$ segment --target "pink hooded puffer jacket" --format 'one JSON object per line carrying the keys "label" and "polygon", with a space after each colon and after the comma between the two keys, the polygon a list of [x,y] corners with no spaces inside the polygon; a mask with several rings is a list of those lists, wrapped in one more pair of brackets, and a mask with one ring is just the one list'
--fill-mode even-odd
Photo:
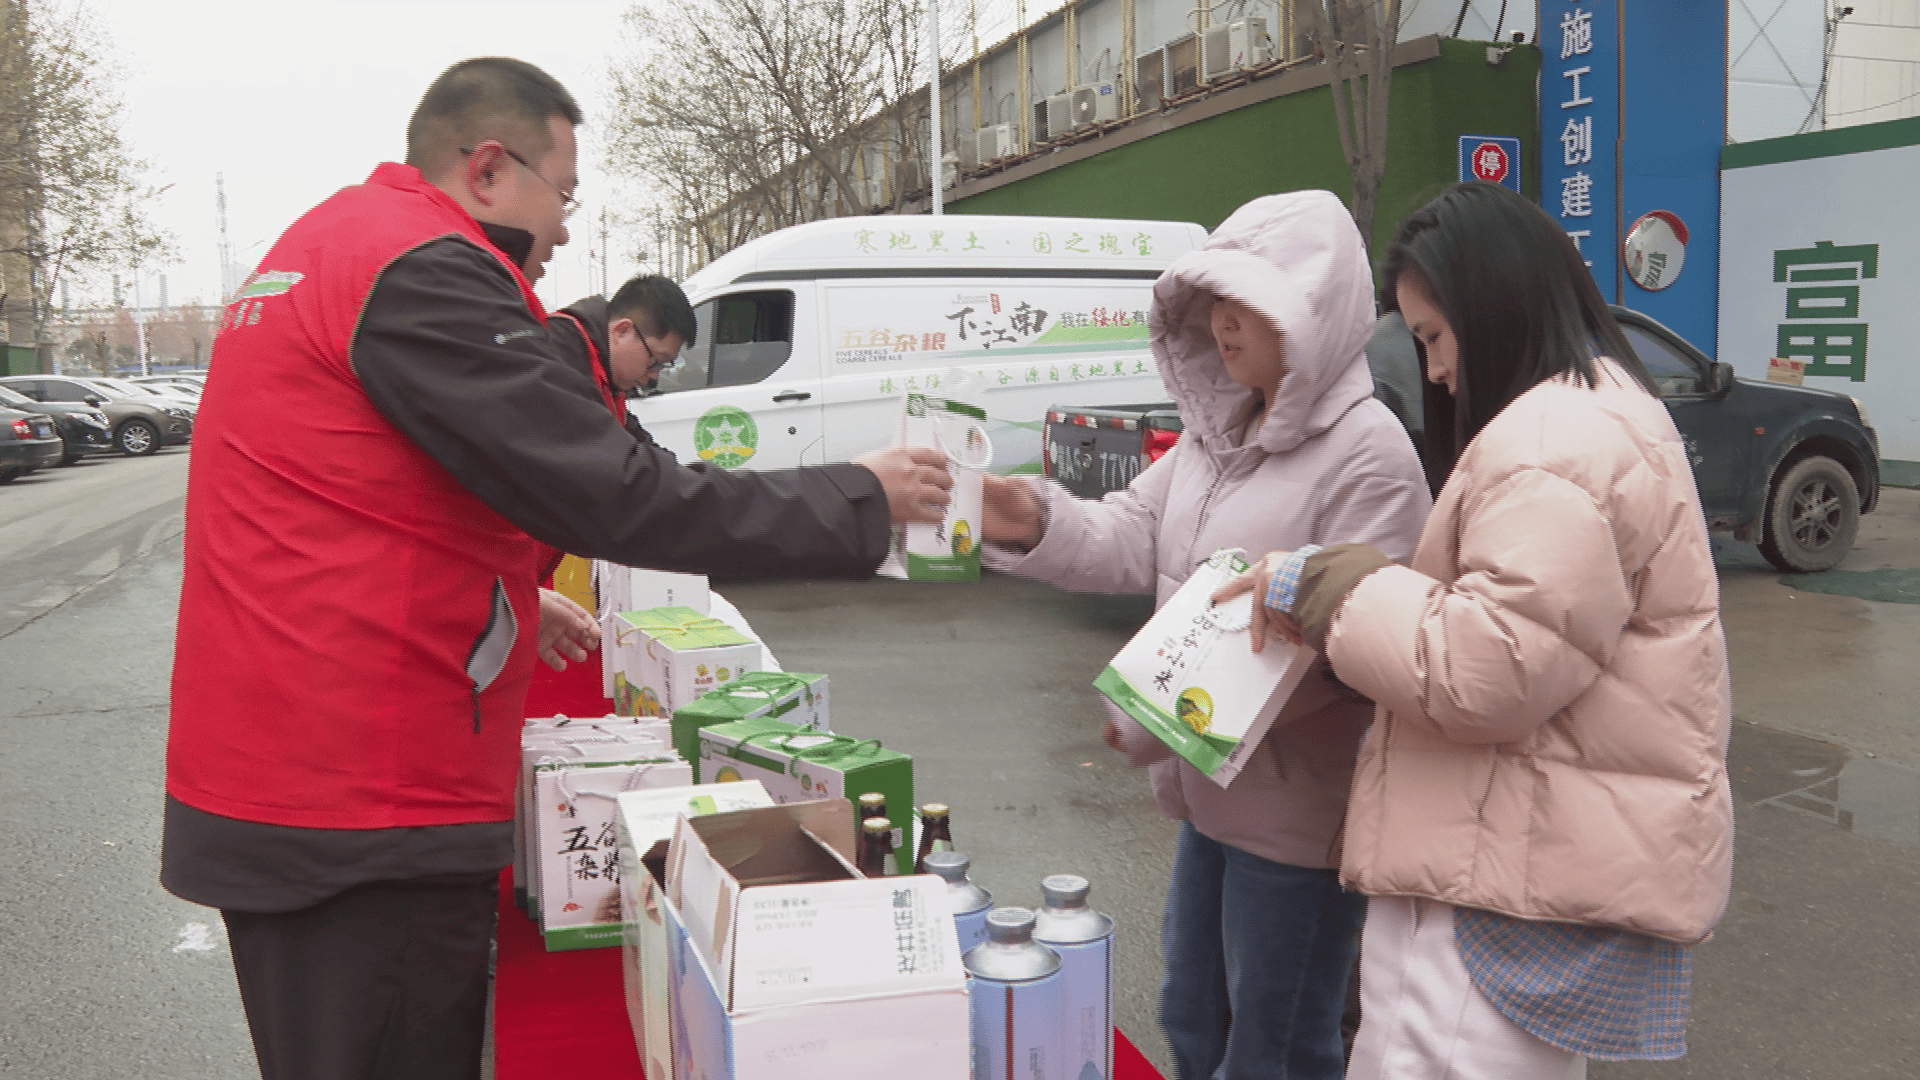
{"label": "pink hooded puffer jacket", "polygon": [[1524,918],[1607,926],[1683,943],[1702,941],[1724,912],[1730,890],[1733,816],[1725,759],[1731,719],[1728,667],[1706,527],[1686,452],[1665,407],[1604,359],[1596,389],[1562,379],[1540,384],[1510,403],[1468,445],[1442,491],[1410,567],[1388,566],[1360,580],[1330,623],[1326,651],[1341,679],[1379,702],[1378,718],[1362,749],[1350,809],[1342,877],[1364,893],[1419,896]]}
{"label": "pink hooded puffer jacket", "polygon": [[[1035,484],[1050,517],[1043,541],[1025,556],[989,546],[988,565],[1079,591],[1150,592],[1163,604],[1206,556],[1223,547],[1244,548],[1252,558],[1313,543],[1369,542],[1396,560],[1409,557],[1431,502],[1413,445],[1390,410],[1374,399],[1363,349],[1374,323],[1374,306],[1367,254],[1346,207],[1328,191],[1263,196],[1223,221],[1203,248],[1179,258],[1156,283],[1151,319],[1151,345],[1163,382],[1179,406],[1186,430],[1177,445],[1124,490],[1095,502],[1076,498],[1052,482]],[[1334,866],[1356,749],[1372,709],[1315,672],[1309,674],[1230,788],[1223,790],[1116,709],[1132,765],[1149,765],[1161,810],[1215,840],[1277,862],[1318,869]],[[1256,394],[1229,379],[1212,337],[1209,319],[1215,294],[1253,306],[1281,330],[1289,372],[1253,441],[1240,443]]]}

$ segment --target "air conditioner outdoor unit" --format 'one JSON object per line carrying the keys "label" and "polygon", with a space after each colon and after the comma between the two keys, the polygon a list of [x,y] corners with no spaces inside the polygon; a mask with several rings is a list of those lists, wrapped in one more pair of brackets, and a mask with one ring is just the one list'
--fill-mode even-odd
{"label": "air conditioner outdoor unit", "polygon": [[1166,82],[1169,97],[1176,98],[1195,90],[1199,86],[1200,40],[1196,35],[1186,34],[1167,43],[1163,50],[1165,54]]}
{"label": "air conditioner outdoor unit", "polygon": [[973,131],[955,133],[954,139],[957,153],[957,167],[963,171],[977,169],[980,163],[978,151],[979,145],[978,133]]}
{"label": "air conditioner outdoor unit", "polygon": [[1209,84],[1222,79],[1235,72],[1230,63],[1228,36],[1228,26],[1221,25],[1200,32],[1199,82],[1203,84]]}
{"label": "air conditioner outdoor unit", "polygon": [[1228,28],[1228,46],[1231,65],[1244,70],[1261,67],[1271,62],[1274,58],[1273,44],[1268,32],[1266,20],[1261,18],[1246,18],[1232,22]]}
{"label": "air conditioner outdoor unit", "polygon": [[1045,102],[1047,109],[1047,130],[1052,138],[1057,138],[1067,133],[1073,129],[1072,95],[1067,91],[1047,98]]}
{"label": "air conditioner outdoor unit", "polygon": [[1144,112],[1158,110],[1166,97],[1170,96],[1166,82],[1166,56],[1164,48],[1157,48],[1136,58],[1135,72],[1137,101],[1139,110]]}
{"label": "air conditioner outdoor unit", "polygon": [[1049,109],[1047,100],[1032,102],[1033,115],[1032,120],[1032,140],[1035,145],[1047,142],[1058,133],[1052,131],[1049,125]]}
{"label": "air conditioner outdoor unit", "polygon": [[997,124],[979,129],[979,159],[982,165],[1006,157],[1015,156],[1018,152],[1017,130],[1013,124]]}
{"label": "air conditioner outdoor unit", "polygon": [[1076,88],[1073,95],[1073,123],[1076,130],[1097,123],[1112,121],[1118,118],[1118,96],[1113,82],[1100,82]]}

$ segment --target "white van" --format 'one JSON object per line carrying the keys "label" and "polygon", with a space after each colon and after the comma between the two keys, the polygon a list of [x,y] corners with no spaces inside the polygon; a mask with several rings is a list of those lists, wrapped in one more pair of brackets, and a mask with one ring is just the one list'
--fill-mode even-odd
{"label": "white van", "polygon": [[1061,401],[1090,406],[1167,400],[1148,350],[1147,318],[1153,282],[1174,258],[1203,244],[1207,231],[1192,223],[1013,216],[955,215],[840,218],[795,226],[749,242],[695,274],[684,286],[695,309],[699,338],[651,395],[628,402],[634,416],[682,461],[767,469],[841,462],[892,442],[905,393],[935,391],[956,367],[974,375],[994,446],[994,471],[1039,471],[1046,408]]}

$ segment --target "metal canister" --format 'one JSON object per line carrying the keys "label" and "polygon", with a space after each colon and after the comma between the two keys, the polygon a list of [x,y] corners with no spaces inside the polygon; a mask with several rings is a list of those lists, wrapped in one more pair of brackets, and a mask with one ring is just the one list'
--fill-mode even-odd
{"label": "metal canister", "polygon": [[925,872],[941,877],[948,885],[948,893],[962,955],[987,941],[986,918],[992,906],[992,896],[988,891],[969,881],[970,858],[962,853],[951,851],[928,852],[925,861]]}
{"label": "metal canister", "polygon": [[1030,909],[1011,907],[992,910],[986,918],[988,940],[964,954],[969,978],[970,1033],[972,1045],[972,1080],[1071,1080],[1072,1074],[1063,1070],[1060,1033],[1064,988],[1060,955],[1031,939],[1035,917]]}
{"label": "metal canister", "polygon": [[1112,1014],[1114,920],[1088,907],[1089,881],[1077,875],[1062,874],[1047,877],[1042,881],[1043,905],[1036,915],[1033,939],[1054,950],[1061,957],[1065,1016],[1062,1037],[1066,1080],[1111,1080],[1113,1063]]}

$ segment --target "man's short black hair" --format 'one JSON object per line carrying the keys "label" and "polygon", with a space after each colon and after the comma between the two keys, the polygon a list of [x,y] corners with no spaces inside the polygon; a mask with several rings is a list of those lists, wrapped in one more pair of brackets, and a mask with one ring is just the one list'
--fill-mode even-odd
{"label": "man's short black hair", "polygon": [[632,319],[644,335],[657,339],[670,332],[677,332],[689,348],[696,343],[697,329],[693,311],[686,296],[677,283],[662,275],[643,275],[631,279],[622,285],[609,302],[609,321],[624,318]]}
{"label": "man's short black hair", "polygon": [[407,162],[431,179],[443,174],[459,160],[460,150],[493,138],[537,163],[553,150],[548,118],[558,116],[577,126],[584,117],[575,99],[557,80],[531,63],[506,57],[477,57],[458,62],[441,74],[428,88],[410,120],[407,131]]}

